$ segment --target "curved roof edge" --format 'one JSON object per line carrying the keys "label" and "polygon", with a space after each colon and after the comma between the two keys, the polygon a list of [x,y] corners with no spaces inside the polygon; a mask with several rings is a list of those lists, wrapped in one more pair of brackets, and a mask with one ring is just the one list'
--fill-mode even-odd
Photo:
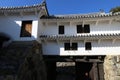
{"label": "curved roof edge", "polygon": [[12,7],[0,7],[0,13],[4,13],[8,12],[6,13],[13,12],[20,12],[21,11],[25,12],[29,11],[27,12],[35,11],[39,11],[44,10],[45,14],[45,15],[49,15],[46,3],[46,1],[45,0],[40,4],[35,4],[31,6],[26,6],[28,5],[24,6]]}
{"label": "curved roof edge", "polygon": [[43,5],[41,4],[35,4],[37,5],[27,6],[28,5],[24,6],[14,7],[0,7],[0,10],[8,10],[19,9],[23,9],[30,8],[41,7]]}
{"label": "curved roof edge", "polygon": [[82,14],[74,14],[60,15],[56,15],[46,16],[42,16],[41,19],[73,19],[86,18],[96,18],[109,17],[116,16],[120,16],[120,12],[114,13],[115,14],[109,13],[102,13],[104,12],[100,13],[102,12],[96,12],[98,13],[94,13]]}

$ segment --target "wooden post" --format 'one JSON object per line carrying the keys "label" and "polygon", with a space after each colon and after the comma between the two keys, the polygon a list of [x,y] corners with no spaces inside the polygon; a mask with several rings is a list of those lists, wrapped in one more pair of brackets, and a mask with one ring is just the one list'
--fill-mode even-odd
{"label": "wooden post", "polygon": [[104,80],[104,74],[103,63],[97,63],[97,67],[98,75],[98,80]]}
{"label": "wooden post", "polygon": [[93,63],[93,68],[94,80],[98,80],[98,76],[97,73],[98,75],[97,67],[97,63]]}

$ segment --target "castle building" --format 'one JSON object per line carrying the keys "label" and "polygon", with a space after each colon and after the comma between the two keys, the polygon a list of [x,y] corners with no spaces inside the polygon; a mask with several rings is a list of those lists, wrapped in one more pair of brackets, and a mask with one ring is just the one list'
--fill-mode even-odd
{"label": "castle building", "polygon": [[29,41],[36,40],[38,37],[38,29],[39,17],[43,15],[44,13],[44,15],[48,15],[48,13],[45,5],[47,5],[43,2],[42,4],[30,6],[14,7],[4,7],[0,8],[0,23],[1,29],[0,27],[0,32],[3,33],[8,34],[6,35],[10,36],[11,40],[14,41]]}
{"label": "castle building", "polygon": [[[120,51],[120,13],[113,13],[115,14],[102,12],[83,14],[78,14],[58,15],[49,15],[45,2],[41,3],[43,4],[38,5],[19,7],[8,7],[0,8],[0,33],[4,33],[10,37],[11,42],[18,42],[33,41],[35,40],[39,42],[42,46],[43,57],[46,63],[47,63],[48,73],[48,80],[50,79],[55,80],[54,76],[56,73],[56,62],[75,62],[76,68],[77,80],[79,80],[80,77],[82,79],[80,80],[84,80],[83,75],[87,72],[92,75],[91,76],[92,80],[104,80],[104,75],[103,64],[105,55],[119,55]],[[2,41],[1,45],[3,46],[4,45],[4,41]]]}
{"label": "castle building", "polygon": [[[69,61],[67,62],[71,61],[76,62],[76,66],[78,66],[76,72],[77,70],[79,75],[80,74],[77,80],[79,80],[80,77],[81,79],[82,80],[85,80],[83,79],[82,79],[83,75],[85,72],[89,72],[90,70],[88,67],[91,67],[91,69],[97,65],[98,66],[95,71],[95,69],[91,70],[93,73],[94,77],[91,78],[94,80],[104,80],[103,75],[104,74],[102,69],[104,57],[106,55],[117,55],[119,54],[120,42],[120,32],[119,34],[120,26],[119,28],[120,22],[120,13],[113,14],[109,13],[108,14],[104,13],[93,13],[89,14],[82,14],[64,15],[44,16],[41,17],[40,20],[42,26],[38,29],[40,33],[40,39],[42,44],[43,50],[43,55],[44,55],[46,59],[57,62],[62,61],[64,62]],[[83,63],[81,62],[89,62],[89,64]],[[99,73],[99,75],[96,75],[96,73]],[[85,66],[83,66],[79,65],[81,64]],[[93,65],[92,67],[90,66]],[[79,68],[80,66],[80,70]]]}

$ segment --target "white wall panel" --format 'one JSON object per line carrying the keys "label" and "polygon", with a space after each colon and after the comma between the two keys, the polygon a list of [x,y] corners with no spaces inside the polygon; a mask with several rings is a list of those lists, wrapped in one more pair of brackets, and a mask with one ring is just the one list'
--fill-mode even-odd
{"label": "white wall panel", "polygon": [[[112,22],[110,25],[108,22],[104,23],[101,22],[96,25],[94,22],[94,24],[92,23],[90,23],[90,34],[99,34],[114,33],[120,33],[120,23],[118,22]],[[43,32],[41,32],[42,34],[51,35],[58,35],[58,30],[59,32],[58,27],[59,25],[55,24],[50,25],[50,24],[45,25],[47,26],[42,26],[41,28],[42,30],[42,27],[45,29],[41,31]],[[78,25],[81,23],[70,23],[68,24],[60,24],[60,25],[64,25],[65,27],[65,35],[80,35],[78,34],[77,33],[76,25]],[[83,24],[87,24],[89,23],[85,23]],[[40,31],[40,28],[39,29]]]}
{"label": "white wall panel", "polygon": [[43,54],[46,55],[66,55],[64,56],[73,55],[108,55],[108,54],[112,55],[116,55],[120,54],[120,41],[119,40],[114,43],[112,43],[112,40],[104,40],[99,43],[96,41],[91,41],[92,45],[92,50],[85,50],[85,45],[83,41],[77,41],[78,45],[78,50],[72,50],[74,51],[70,50],[64,50],[64,42],[59,42],[59,44],[58,44],[55,42],[51,42],[43,43]]}
{"label": "white wall panel", "polygon": [[[43,54],[46,55],[66,55],[64,56],[73,55],[104,55],[111,54],[115,55],[120,54],[120,40],[118,40],[113,43],[112,40],[102,40],[101,39],[100,44],[97,39],[96,41],[91,41],[92,45],[92,50],[87,51],[86,49],[85,51],[85,48],[84,41],[76,41],[78,44],[78,50],[74,51],[65,51],[64,48],[64,43],[66,42],[62,41],[58,42],[60,43],[56,43],[56,41],[51,42],[47,41],[45,42],[47,43],[42,43],[43,45]],[[95,23],[90,23],[90,33],[86,33],[89,34],[106,34],[111,33],[109,34],[114,33],[120,33],[120,24],[119,22],[115,22],[113,21],[110,25],[109,21],[106,22],[102,21],[97,23],[93,22]],[[65,35],[78,35],[80,34],[77,34],[76,25],[79,25],[83,23],[79,22],[67,22],[69,23],[65,22],[68,24],[57,22],[61,24],[59,25],[64,25],[65,27]],[[41,33],[47,35],[58,35],[58,28],[59,24],[50,24],[49,22],[49,24],[45,26],[40,26],[44,28]],[[83,24],[87,24],[89,23],[85,23]],[[40,31],[40,28],[39,29]]]}
{"label": "white wall panel", "polygon": [[[38,21],[36,17],[37,16],[25,16],[23,17],[19,16],[21,17],[17,16],[9,16],[11,17],[7,16],[2,16],[4,17],[0,17],[0,32],[3,32],[9,35],[12,39],[12,40],[17,41],[35,40],[37,37],[37,33]],[[32,20],[33,21],[32,24],[32,37],[20,37],[20,33],[21,29],[22,21],[27,21],[28,20]]]}

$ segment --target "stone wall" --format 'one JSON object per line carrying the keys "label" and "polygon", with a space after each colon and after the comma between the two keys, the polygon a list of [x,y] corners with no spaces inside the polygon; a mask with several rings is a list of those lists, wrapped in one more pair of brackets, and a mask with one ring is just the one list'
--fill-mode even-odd
{"label": "stone wall", "polygon": [[111,55],[107,55],[105,58],[104,63],[104,72],[105,74],[104,73],[105,80],[120,80],[120,56]]}
{"label": "stone wall", "polygon": [[32,73],[36,74],[35,76],[37,75],[38,76],[36,80],[47,80],[45,79],[46,77],[44,62],[42,56],[41,45],[35,41],[30,41],[32,42],[12,42],[8,47],[0,49],[0,80],[28,80],[32,79],[31,76],[32,78]]}
{"label": "stone wall", "polygon": [[[44,62],[42,56],[41,45],[35,41],[31,41],[33,42],[12,42],[8,47],[0,49],[0,80],[28,80],[26,79],[32,80],[30,79],[35,80],[46,80],[46,72]],[[120,80],[120,56],[107,55],[104,60],[104,72],[105,74],[104,73],[105,80]]]}

